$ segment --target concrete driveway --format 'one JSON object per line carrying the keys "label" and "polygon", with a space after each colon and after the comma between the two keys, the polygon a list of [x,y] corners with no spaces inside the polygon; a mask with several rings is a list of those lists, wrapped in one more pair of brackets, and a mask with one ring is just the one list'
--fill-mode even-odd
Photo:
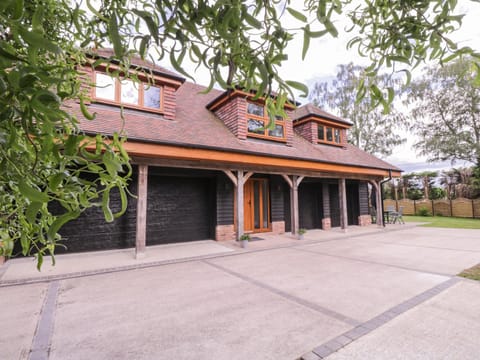
{"label": "concrete driveway", "polygon": [[[34,264],[20,260],[10,261],[0,280],[0,308],[2,323],[0,346],[2,359],[286,359],[468,359],[480,359],[480,283],[454,277],[457,273],[480,262],[480,231],[394,226],[386,230],[353,228],[346,234],[331,232],[309,232],[306,241],[292,240],[285,236],[276,243],[274,238],[251,245],[250,251],[244,251],[231,244],[205,244],[212,248],[196,257],[135,267],[129,263],[123,268],[115,259],[115,268],[100,274],[78,272],[47,278],[28,276],[28,267]],[[71,255],[63,267],[81,268],[82,255]],[[26,281],[14,277],[14,273],[22,273]]]}

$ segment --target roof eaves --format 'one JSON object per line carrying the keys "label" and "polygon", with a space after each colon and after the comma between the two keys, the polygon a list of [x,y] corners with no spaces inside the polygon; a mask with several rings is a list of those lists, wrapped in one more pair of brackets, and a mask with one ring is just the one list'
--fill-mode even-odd
{"label": "roof eaves", "polygon": [[[312,161],[310,162],[317,163],[334,164],[338,165],[351,166],[368,169],[372,169],[388,171],[390,170],[395,171],[401,171],[395,167],[387,167],[371,166],[338,162],[326,160],[314,159],[302,157],[283,155],[247,150],[229,148],[205,145],[163,140],[155,140],[137,137],[129,137],[129,139],[149,144],[170,145],[193,149],[200,149],[221,151],[241,154],[245,154],[267,156],[274,158],[281,158],[293,160]],[[96,132],[84,132],[88,135],[96,135]]]}

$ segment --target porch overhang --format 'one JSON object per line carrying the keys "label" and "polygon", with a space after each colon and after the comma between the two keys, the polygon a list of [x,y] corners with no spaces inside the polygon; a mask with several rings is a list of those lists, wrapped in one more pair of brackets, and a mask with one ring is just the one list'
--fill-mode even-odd
{"label": "porch overhang", "polygon": [[401,175],[400,170],[361,166],[352,164],[343,164],[284,157],[270,155],[237,152],[204,148],[184,147],[166,144],[149,143],[128,141],[124,144],[124,148],[132,158],[133,162],[161,166],[191,167],[209,169],[238,169],[281,174],[285,173],[316,177],[336,177],[340,175],[347,178],[372,179],[384,178],[390,176],[397,177]]}

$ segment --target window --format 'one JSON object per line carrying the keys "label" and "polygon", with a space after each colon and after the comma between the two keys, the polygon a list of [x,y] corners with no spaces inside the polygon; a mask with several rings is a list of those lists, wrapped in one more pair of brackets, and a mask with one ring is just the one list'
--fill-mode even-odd
{"label": "window", "polygon": [[285,123],[282,117],[277,116],[275,122],[273,129],[267,129],[269,122],[269,118],[265,109],[263,105],[247,102],[247,126],[248,136],[264,138],[267,138],[280,141],[285,141]]}
{"label": "window", "polygon": [[318,124],[318,141],[323,143],[340,144],[341,144],[341,130],[338,128],[327,126],[322,124]]}
{"label": "window", "polygon": [[145,83],[134,82],[131,80],[125,79],[121,80],[113,77],[105,73],[97,72],[95,74],[95,80],[94,97],[97,101],[110,103],[121,104],[128,107],[144,109],[158,112],[162,111],[162,88],[158,86]]}

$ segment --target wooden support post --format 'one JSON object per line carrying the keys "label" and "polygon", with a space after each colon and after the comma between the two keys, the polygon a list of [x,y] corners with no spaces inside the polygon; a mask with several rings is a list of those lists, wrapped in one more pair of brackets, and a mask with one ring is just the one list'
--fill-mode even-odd
{"label": "wooden support post", "polygon": [[296,183],[297,179],[297,176],[293,175],[292,178],[292,186],[290,190],[291,216],[291,231],[293,235],[297,234],[299,229],[299,223],[298,225],[299,220],[298,199],[298,187]]}
{"label": "wooden support post", "polygon": [[236,224],[236,234],[237,240],[241,240],[240,239],[244,232],[244,185],[245,179],[244,173],[241,169],[237,172],[236,183],[236,194],[237,200],[236,202],[237,206],[236,217],[237,215]]}
{"label": "wooden support post", "polygon": [[146,239],[147,217],[147,198],[148,176],[148,165],[138,165],[138,192],[137,207],[136,230],[136,242],[135,255],[137,259],[145,257],[146,253]]}
{"label": "wooden support post", "polygon": [[383,220],[384,222],[383,215],[383,208],[382,197],[381,186],[381,182],[379,181],[378,183],[374,182],[375,185],[377,190],[376,194],[377,198],[376,203],[377,201],[377,225],[381,227],[383,227]]}
{"label": "wooden support post", "polygon": [[339,190],[340,212],[340,219],[341,229],[347,232],[348,224],[347,201],[346,192],[346,183],[345,178],[341,178],[340,180],[339,178]]}
{"label": "wooden support post", "polygon": [[299,229],[299,215],[298,194],[298,187],[305,176],[300,176],[292,175],[291,178],[288,175],[282,174],[282,176],[290,187],[290,191],[291,223],[291,229],[292,235],[297,234]]}

